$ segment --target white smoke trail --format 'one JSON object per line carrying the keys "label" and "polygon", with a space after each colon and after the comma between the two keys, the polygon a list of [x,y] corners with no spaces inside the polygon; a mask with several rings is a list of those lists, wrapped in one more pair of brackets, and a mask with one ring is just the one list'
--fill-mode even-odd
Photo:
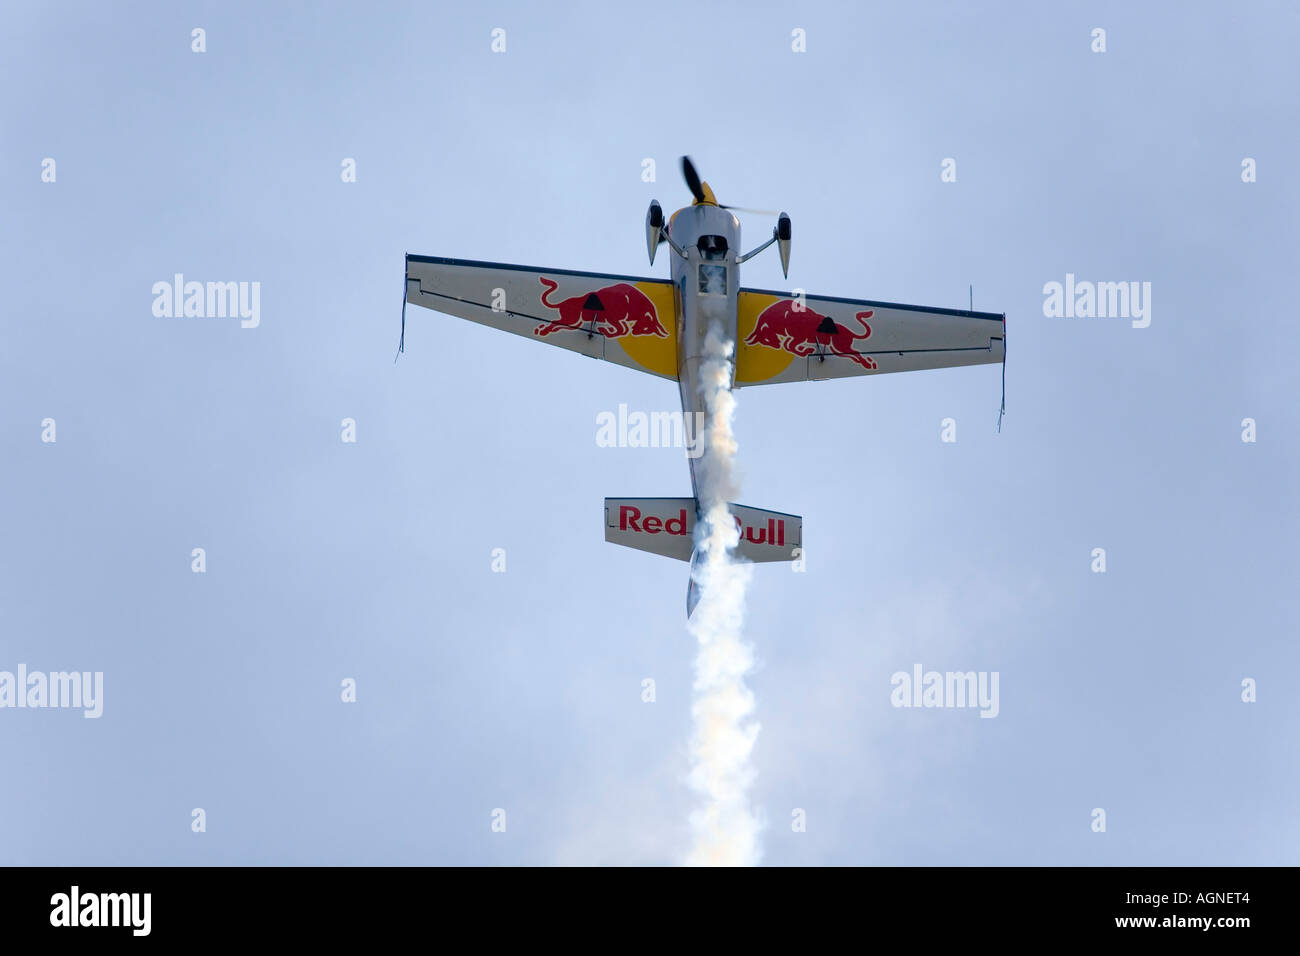
{"label": "white smoke trail", "polygon": [[709,321],[701,367],[701,393],[708,413],[703,455],[697,463],[697,486],[702,514],[696,542],[703,555],[694,572],[701,598],[687,626],[698,642],[694,687],[690,785],[704,801],[691,815],[694,843],[686,861],[688,865],[756,865],[761,855],[759,844],[760,823],[747,794],[755,775],[749,760],[760,727],[754,718],[755,700],[744,679],[753,666],[752,648],[743,640],[744,601],[751,566],[737,562],[732,552],[739,540],[739,530],[726,505],[738,492],[734,469],[737,446],[732,429],[735,400],[730,388],[733,343],[724,337],[720,320]]}

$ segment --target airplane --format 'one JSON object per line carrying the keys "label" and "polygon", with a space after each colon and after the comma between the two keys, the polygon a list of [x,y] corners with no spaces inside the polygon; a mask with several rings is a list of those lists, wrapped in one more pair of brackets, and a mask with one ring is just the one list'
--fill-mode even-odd
{"label": "airplane", "polygon": [[[671,280],[413,255],[407,254],[400,354],[404,347],[407,302],[677,382],[685,422],[701,422],[704,435],[712,424],[699,388],[708,321],[720,322],[735,351],[730,388],[1005,362],[1005,315],[746,288],[739,283],[740,265],[775,243],[784,276],[788,278],[791,218],[781,211],[769,240],[741,255],[741,222],[700,177],[689,157],[682,157],[682,171],[693,200],[666,220],[658,200],[650,203],[644,225],[651,267],[661,244],[671,249]],[[700,508],[695,457],[690,457],[691,497],[605,498],[606,541],[692,563],[687,596],[688,618],[699,600],[695,569],[700,558],[693,539]],[[731,503],[741,534],[736,554],[752,562],[794,561],[802,555],[802,519],[798,516]]]}

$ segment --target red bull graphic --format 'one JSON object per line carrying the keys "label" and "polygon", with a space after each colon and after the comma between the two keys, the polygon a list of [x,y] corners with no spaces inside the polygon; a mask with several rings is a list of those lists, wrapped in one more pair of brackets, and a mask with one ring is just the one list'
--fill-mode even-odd
{"label": "red bull graphic", "polygon": [[796,300],[786,299],[772,303],[760,313],[752,332],[744,341],[747,346],[759,345],[773,349],[786,351],[800,357],[807,357],[817,352],[819,347],[827,349],[833,354],[848,358],[870,371],[878,369],[874,359],[857,351],[854,344],[871,336],[871,329],[865,320],[873,315],[873,310],[857,312],[855,317],[863,331],[857,334],[828,317],[799,304]]}
{"label": "red bull graphic", "polygon": [[545,277],[539,277],[541,284],[546,287],[540,298],[542,305],[559,313],[559,318],[533,328],[534,334],[544,337],[558,331],[585,331],[616,339],[626,336],[652,336],[665,339],[669,334],[660,321],[655,306],[648,296],[635,286],[627,283],[619,283],[555,302],[549,301],[549,297],[558,288],[558,283]]}
{"label": "red bull graphic", "polygon": [[[653,534],[687,535],[693,531],[693,521],[688,521],[686,508],[680,509],[678,517],[666,519],[652,515],[643,517],[640,508],[624,505],[619,508],[619,530]],[[767,517],[765,525],[747,526],[738,515],[733,515],[741,538],[755,544],[785,545],[785,522],[783,518]]]}
{"label": "red bull graphic", "polygon": [[641,509],[633,506],[620,506],[619,519],[619,530],[624,531],[630,530],[634,532],[656,534],[663,532],[674,535],[685,535],[690,532],[691,524],[688,520],[686,508],[680,509],[679,517],[666,519],[652,515],[643,517]]}

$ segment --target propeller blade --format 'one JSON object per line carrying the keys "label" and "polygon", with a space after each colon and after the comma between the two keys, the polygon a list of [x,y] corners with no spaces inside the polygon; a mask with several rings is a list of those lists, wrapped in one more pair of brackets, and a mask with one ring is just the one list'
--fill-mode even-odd
{"label": "propeller blade", "polygon": [[690,191],[698,202],[705,202],[705,197],[700,178],[689,156],[682,156],[681,160],[683,175]]}
{"label": "propeller blade", "polygon": [[737,211],[745,213],[776,216],[780,214],[778,210],[762,209],[741,206],[725,205],[720,204],[720,208]]}
{"label": "propeller blade", "polygon": [[[682,156],[681,160],[683,176],[689,189],[696,201],[702,203],[708,201],[703,186],[701,179],[692,161],[689,156]],[[762,209],[747,207],[718,204],[719,208],[746,213],[775,216],[780,214],[778,210]]]}

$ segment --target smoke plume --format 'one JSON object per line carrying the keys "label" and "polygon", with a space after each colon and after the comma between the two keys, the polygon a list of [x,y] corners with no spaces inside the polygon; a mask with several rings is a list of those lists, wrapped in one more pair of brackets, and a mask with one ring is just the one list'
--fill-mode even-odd
{"label": "smoke plume", "polygon": [[696,532],[696,547],[702,553],[694,572],[701,598],[687,627],[698,642],[693,692],[690,784],[703,801],[691,815],[693,846],[686,860],[688,865],[757,865],[761,855],[759,840],[760,823],[747,795],[755,775],[749,759],[760,728],[754,717],[755,700],[744,679],[753,667],[753,651],[743,638],[744,602],[751,568],[734,557],[740,532],[726,505],[738,494],[734,466],[737,447],[732,428],[736,400],[730,389],[733,343],[724,337],[720,320],[709,321],[701,370],[702,399],[707,413],[703,455],[697,463],[697,488],[702,516]]}

